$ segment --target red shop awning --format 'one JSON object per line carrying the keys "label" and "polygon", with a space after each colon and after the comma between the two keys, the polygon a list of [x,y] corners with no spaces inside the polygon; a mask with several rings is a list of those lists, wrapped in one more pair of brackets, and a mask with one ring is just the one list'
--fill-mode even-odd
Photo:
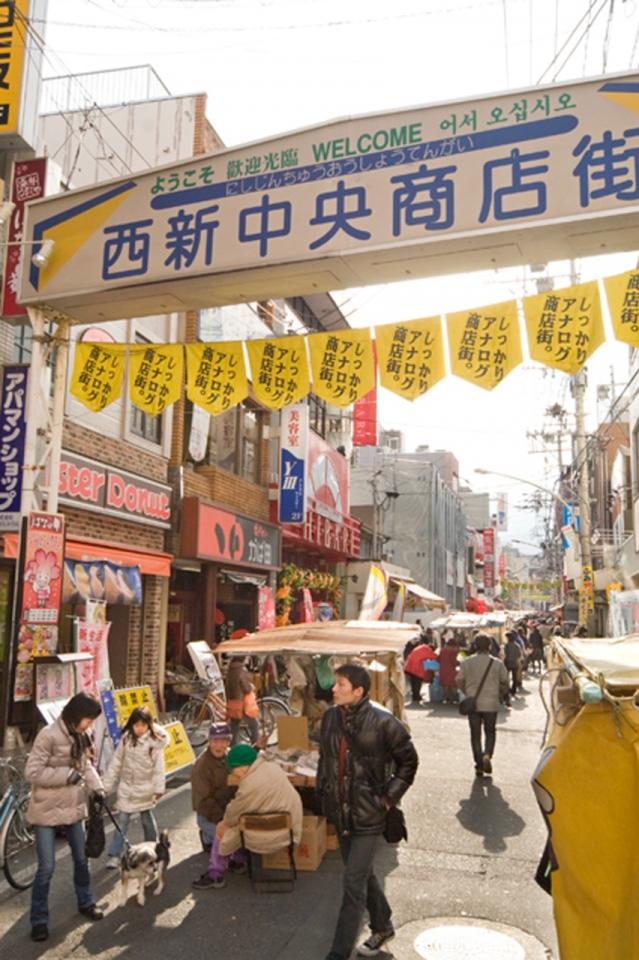
{"label": "red shop awning", "polygon": [[[84,561],[95,560],[107,560],[122,565],[139,567],[142,574],[169,577],[171,573],[172,554],[128,548],[103,541],[68,537],[65,546],[65,558]],[[18,533],[4,533],[4,557],[16,559],[18,548]]]}

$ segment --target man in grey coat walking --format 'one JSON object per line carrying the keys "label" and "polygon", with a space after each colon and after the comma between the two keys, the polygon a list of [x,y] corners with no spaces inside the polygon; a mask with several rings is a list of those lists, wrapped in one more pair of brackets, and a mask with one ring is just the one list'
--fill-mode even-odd
{"label": "man in grey coat walking", "polygon": [[[457,685],[464,696],[476,698],[476,709],[468,715],[472,749],[477,777],[492,774],[492,759],[495,747],[496,735],[496,723],[500,697],[508,694],[508,673],[503,662],[489,653],[491,638],[485,634],[479,634],[475,639],[476,653],[461,664],[457,678]],[[482,746],[482,728],[485,741]]]}

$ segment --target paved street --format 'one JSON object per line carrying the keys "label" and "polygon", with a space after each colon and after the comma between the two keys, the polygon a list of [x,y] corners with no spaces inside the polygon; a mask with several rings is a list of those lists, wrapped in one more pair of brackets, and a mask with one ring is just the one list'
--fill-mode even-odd
{"label": "paved street", "polygon": [[[545,718],[535,691],[518,700],[509,715],[500,715],[494,779],[483,783],[474,777],[466,723],[451,706],[428,706],[408,711],[421,759],[419,776],[406,804],[410,842],[397,849],[383,845],[380,862],[399,935],[391,953],[395,960],[418,960],[411,943],[430,918],[479,918],[522,929],[556,952],[550,899],[534,884],[533,875],[545,832],[528,783],[538,752]],[[218,957],[222,960],[323,960],[328,949],[340,895],[341,870],[338,853],[328,853],[318,873],[301,873],[293,895],[253,895],[245,877],[233,877],[224,891],[193,893],[189,883],[205,866],[191,818],[189,788],[181,787],[162,803],[159,820],[172,828],[173,856],[168,885],[161,898],[150,897],[142,910],[131,900],[124,910],[114,905],[115,878],[100,863],[94,870],[96,898],[108,909],[106,919],[96,924],[82,922],[75,912],[67,858],[63,859],[52,889],[51,937],[45,950],[29,941],[28,894],[15,894],[3,885],[0,897],[0,916],[4,956],[59,958],[96,956],[102,958],[134,957],[138,960],[186,954],[191,960]],[[536,691],[536,684],[530,679],[526,688]],[[538,960],[535,950],[526,957]]]}

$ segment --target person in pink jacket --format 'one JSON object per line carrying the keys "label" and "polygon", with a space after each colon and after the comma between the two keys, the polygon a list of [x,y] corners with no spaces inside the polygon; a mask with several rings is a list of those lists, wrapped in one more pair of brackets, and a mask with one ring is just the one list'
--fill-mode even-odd
{"label": "person in pink jacket", "polygon": [[439,677],[443,692],[443,696],[444,702],[457,703],[458,697],[456,679],[459,664],[458,657],[458,648],[457,643],[454,637],[450,637],[440,652],[439,656],[440,668],[440,672]]}
{"label": "person in pink jacket", "polygon": [[421,643],[410,652],[404,664],[404,672],[408,679],[410,685],[412,698],[411,702],[418,705],[421,701],[421,687],[424,682],[431,683],[434,676],[433,671],[424,669],[424,660],[436,660],[437,656],[432,647],[426,643]]}

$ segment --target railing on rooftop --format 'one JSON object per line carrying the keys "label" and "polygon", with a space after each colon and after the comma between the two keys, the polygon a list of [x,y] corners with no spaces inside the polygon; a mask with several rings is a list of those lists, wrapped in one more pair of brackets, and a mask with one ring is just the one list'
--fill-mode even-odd
{"label": "railing on rooftop", "polygon": [[110,106],[171,96],[171,92],[151,65],[141,65],[133,67],[129,67],[52,77],[43,79],[40,109],[40,114],[76,111],[86,109],[95,104],[101,107]]}

